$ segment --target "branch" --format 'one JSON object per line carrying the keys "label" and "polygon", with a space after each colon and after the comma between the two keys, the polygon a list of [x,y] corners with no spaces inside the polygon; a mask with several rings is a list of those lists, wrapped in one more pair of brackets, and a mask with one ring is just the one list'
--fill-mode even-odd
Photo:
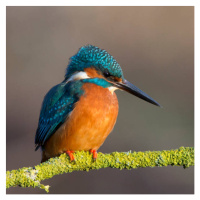
{"label": "branch", "polygon": [[123,169],[129,169],[143,167],[153,167],[157,166],[159,167],[171,165],[174,166],[182,166],[186,168],[190,166],[194,166],[194,147],[180,147],[179,149],[173,150],[154,151],[138,152],[115,152],[108,154],[98,153],[98,157],[96,161],[93,161],[92,156],[89,152],[82,151],[76,152],[74,154],[76,161],[74,162],[70,162],[68,156],[65,154],[63,154],[58,157],[52,158],[45,162],[38,165],[33,168],[31,167],[25,167],[17,170],[7,171],[6,174],[6,188],[18,186],[25,187],[38,187],[46,190],[44,191],[49,192],[49,185],[44,185],[40,183],[40,181],[51,178],[56,175],[67,173],[74,171],[88,171],[94,169],[107,168],[107,167]]}

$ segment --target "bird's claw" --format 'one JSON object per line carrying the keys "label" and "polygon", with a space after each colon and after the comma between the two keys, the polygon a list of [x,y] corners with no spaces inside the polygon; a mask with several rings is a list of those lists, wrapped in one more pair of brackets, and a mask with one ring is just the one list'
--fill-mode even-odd
{"label": "bird's claw", "polygon": [[94,161],[96,160],[98,155],[96,150],[92,149],[90,151],[91,154],[92,152]]}
{"label": "bird's claw", "polygon": [[70,159],[70,161],[75,161],[75,159],[74,154],[73,156],[74,151],[68,151],[70,150],[66,151],[66,155],[67,153]]}

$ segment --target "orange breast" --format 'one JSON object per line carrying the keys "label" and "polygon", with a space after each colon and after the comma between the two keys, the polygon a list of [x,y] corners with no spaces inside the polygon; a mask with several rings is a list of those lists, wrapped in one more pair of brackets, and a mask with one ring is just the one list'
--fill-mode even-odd
{"label": "orange breast", "polygon": [[110,93],[109,89],[101,87],[91,83],[85,83],[83,87],[85,93],[76,104],[74,109],[66,120],[64,124],[56,131],[44,145],[43,158],[46,157],[47,159],[58,155],[68,150],[74,150],[72,151],[83,150],[88,150],[92,149],[97,150],[103,143],[109,134],[112,130],[115,124],[117,118],[118,112],[118,101],[115,93]]}

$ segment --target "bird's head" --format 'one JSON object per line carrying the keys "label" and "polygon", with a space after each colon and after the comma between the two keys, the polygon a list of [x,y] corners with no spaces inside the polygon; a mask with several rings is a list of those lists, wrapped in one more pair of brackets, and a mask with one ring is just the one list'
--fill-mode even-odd
{"label": "bird's head", "polygon": [[122,69],[118,63],[108,52],[97,47],[92,45],[88,45],[80,48],[76,54],[70,58],[69,64],[66,70],[65,81],[83,80],[87,79],[88,82],[92,82],[107,88],[112,92],[117,89],[120,89],[128,92],[146,101],[155,105],[160,106],[158,103],[145,93],[135,86],[129,82],[124,78]]}

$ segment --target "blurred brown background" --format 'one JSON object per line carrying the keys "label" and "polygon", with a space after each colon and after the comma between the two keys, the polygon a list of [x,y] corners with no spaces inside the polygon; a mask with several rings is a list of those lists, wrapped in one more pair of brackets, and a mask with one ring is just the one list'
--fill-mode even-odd
{"label": "blurred brown background", "polygon": [[[189,7],[7,7],[7,143],[6,147],[7,153],[7,170],[17,169],[23,167],[33,166],[39,164],[41,158],[40,151],[34,152],[34,138],[43,97],[50,88],[63,80],[65,69],[71,56],[75,54],[82,45],[91,44],[107,50],[120,64],[124,72],[125,78],[140,88],[160,103],[164,108],[159,108],[143,101],[125,92],[117,91],[120,109],[118,119],[113,131],[99,151],[106,153],[117,151],[127,151],[166,150],[178,148],[182,146],[194,146],[194,7]],[[173,167],[160,167],[131,170],[105,169],[87,172],[75,172],[57,176],[42,183],[51,185],[50,193],[79,194],[133,194],[194,193],[194,168],[183,169],[182,167]],[[38,189],[17,187],[8,189],[6,193],[46,193]]]}

